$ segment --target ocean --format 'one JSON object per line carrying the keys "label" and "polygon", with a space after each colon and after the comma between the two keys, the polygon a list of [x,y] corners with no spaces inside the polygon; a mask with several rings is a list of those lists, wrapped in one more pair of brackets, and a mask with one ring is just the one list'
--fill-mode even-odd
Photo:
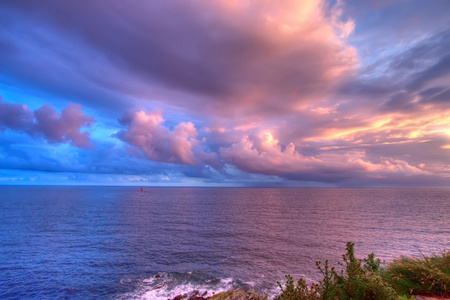
{"label": "ocean", "polygon": [[257,290],[272,297],[279,292],[276,282],[283,281],[285,273],[297,278],[301,276],[311,282],[320,278],[315,266],[315,261],[328,259],[333,266],[341,259],[348,241],[354,242],[357,257],[363,258],[372,252],[386,263],[402,255],[421,257],[450,249],[450,189],[249,188],[145,188],[142,193],[139,187],[80,187],[0,186],[0,299],[58,298],[69,299],[166,299],[195,290],[211,295],[221,291],[240,288]]}

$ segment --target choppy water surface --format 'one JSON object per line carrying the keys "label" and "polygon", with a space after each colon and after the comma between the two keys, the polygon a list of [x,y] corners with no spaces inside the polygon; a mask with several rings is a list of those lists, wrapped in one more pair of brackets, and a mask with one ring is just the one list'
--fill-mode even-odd
{"label": "choppy water surface", "polygon": [[248,188],[148,188],[141,192],[139,188],[95,187],[0,187],[0,298],[66,298],[83,299],[90,298],[125,299],[129,298],[164,299],[194,290],[215,292],[236,288],[255,289],[272,295],[277,292],[276,281],[283,280],[285,274],[304,277],[310,280],[318,279],[314,261],[329,259],[332,263],[340,260],[348,240],[355,243],[357,256],[362,257],[373,252],[380,258],[388,261],[401,255],[417,256],[450,249],[450,190],[440,189],[310,189]]}

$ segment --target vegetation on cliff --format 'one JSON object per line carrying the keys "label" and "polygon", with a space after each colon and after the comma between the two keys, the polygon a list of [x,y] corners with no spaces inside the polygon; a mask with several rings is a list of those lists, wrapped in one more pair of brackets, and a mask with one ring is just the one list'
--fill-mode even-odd
{"label": "vegetation on cliff", "polygon": [[[397,259],[382,268],[380,260],[375,258],[373,253],[364,259],[356,259],[354,251],[354,243],[348,242],[346,252],[343,256],[343,262],[340,262],[338,268],[330,267],[328,261],[315,263],[322,276],[321,281],[308,285],[302,277],[296,281],[290,275],[286,275],[286,282],[282,284],[278,282],[281,292],[274,300],[392,300],[396,299],[401,300],[414,299],[414,295],[421,295],[450,297],[450,251],[442,254],[420,259],[403,257]],[[220,293],[211,297],[200,296],[198,292],[191,295],[179,296],[172,300],[179,300],[183,299],[192,300],[266,300],[267,296],[258,294],[253,291],[246,291],[238,290]]]}
{"label": "vegetation on cliff", "polygon": [[343,256],[343,263],[339,263],[342,269],[338,272],[334,267],[330,268],[327,260],[323,266],[321,262],[315,263],[323,277],[319,282],[308,286],[302,277],[295,284],[292,276],[286,275],[286,284],[277,283],[283,292],[274,299],[278,300],[335,300],[358,299],[365,300],[414,299],[414,295],[427,295],[450,296],[450,251],[439,256],[425,257],[421,259],[402,257],[387,265],[385,269],[381,268],[379,259],[375,259],[373,252],[365,259],[356,259],[354,252],[354,244],[349,242],[346,247],[347,252]]}
{"label": "vegetation on cliff", "polygon": [[450,296],[450,252],[445,252],[440,255],[436,255],[429,257],[423,257],[422,259],[414,258],[402,257],[393,261],[392,263],[388,264],[386,269],[382,273],[384,280],[393,286],[398,293],[403,295],[407,294],[426,295]]}

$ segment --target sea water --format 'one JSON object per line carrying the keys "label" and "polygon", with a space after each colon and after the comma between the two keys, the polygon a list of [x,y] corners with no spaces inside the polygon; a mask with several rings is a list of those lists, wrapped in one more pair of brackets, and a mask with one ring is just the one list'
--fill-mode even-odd
{"label": "sea water", "polygon": [[279,291],[275,282],[284,281],[284,274],[290,274],[295,278],[302,277],[311,282],[320,278],[315,266],[315,261],[328,259],[333,266],[340,260],[348,241],[354,242],[357,257],[362,258],[373,252],[379,258],[387,262],[402,255],[419,256],[450,250],[450,189],[346,189],[324,188],[319,189],[275,188],[145,188],[142,193],[139,187],[13,187],[2,186],[0,190],[0,299],[48,298],[95,299],[166,299],[195,290],[211,295],[218,292],[236,288],[253,289],[274,297]]}

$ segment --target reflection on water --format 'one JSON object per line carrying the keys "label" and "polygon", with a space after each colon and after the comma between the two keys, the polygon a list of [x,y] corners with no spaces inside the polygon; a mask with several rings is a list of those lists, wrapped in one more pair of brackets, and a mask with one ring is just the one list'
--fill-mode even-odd
{"label": "reflection on water", "polygon": [[120,297],[124,295],[155,295],[149,279],[156,274],[165,274],[172,285],[183,278],[179,286],[204,285],[213,278],[219,283],[227,282],[232,287],[254,288],[265,291],[273,290],[276,282],[288,273],[313,279],[318,277],[314,261],[328,259],[333,262],[340,260],[347,241],[355,241],[357,254],[361,257],[373,252],[382,259],[389,260],[397,256],[427,254],[449,249],[450,190],[418,189],[303,189],[253,188],[148,188],[141,192],[139,188],[83,187],[0,187],[0,262],[0,298],[39,297],[43,296],[80,298],[91,297]]}

